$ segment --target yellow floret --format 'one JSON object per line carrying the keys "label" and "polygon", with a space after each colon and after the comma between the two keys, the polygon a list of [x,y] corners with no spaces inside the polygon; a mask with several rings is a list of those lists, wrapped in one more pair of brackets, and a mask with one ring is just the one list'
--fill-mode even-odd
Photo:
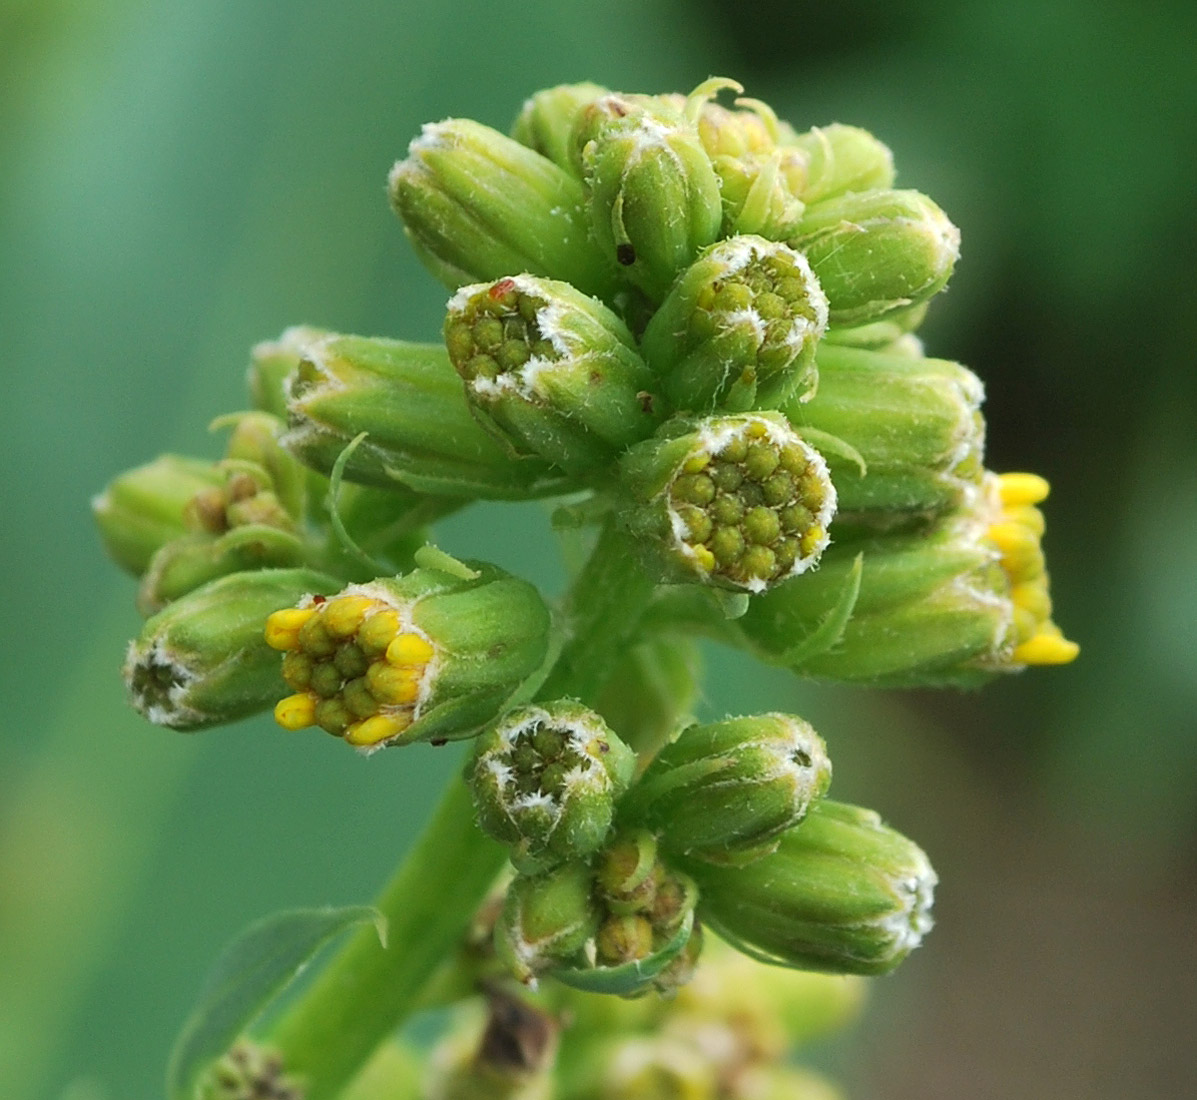
{"label": "yellow floret", "polygon": [[1050,486],[1047,480],[1041,476],[1029,473],[1009,473],[998,476],[1000,498],[1003,504],[1009,506],[1038,504],[1048,497],[1050,490]]}
{"label": "yellow floret", "polygon": [[1060,665],[1070,663],[1079,655],[1079,645],[1062,637],[1057,633],[1046,631],[1034,636],[1014,649],[1012,656],[1015,663],[1030,665]]}
{"label": "yellow floret", "polygon": [[284,728],[290,730],[299,730],[315,724],[316,697],[308,693],[298,693],[280,700],[274,708],[274,716],[277,723]]}
{"label": "yellow floret", "polygon": [[335,637],[347,638],[354,634],[363,623],[368,611],[376,602],[365,596],[340,596],[328,601],[323,607],[321,613],[326,630]]}
{"label": "yellow floret", "polygon": [[434,656],[434,648],[426,639],[416,633],[400,633],[390,642],[386,650],[386,659],[390,664],[398,666],[423,666],[428,664]]}
{"label": "yellow floret", "polygon": [[344,738],[348,743],[358,746],[370,746],[379,744],[392,738],[403,732],[411,723],[410,715],[405,713],[376,715],[361,722],[351,724],[345,731]]}
{"label": "yellow floret", "polygon": [[268,645],[277,650],[288,650],[297,648],[299,629],[316,614],[315,608],[286,608],[268,615],[265,626],[265,639]]}

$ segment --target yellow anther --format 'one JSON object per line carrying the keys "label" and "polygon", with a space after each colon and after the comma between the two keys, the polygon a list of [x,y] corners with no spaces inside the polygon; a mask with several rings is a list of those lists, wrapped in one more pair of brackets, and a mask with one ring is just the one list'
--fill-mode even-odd
{"label": "yellow anther", "polygon": [[1018,523],[1001,522],[989,525],[988,536],[996,545],[1003,555],[1021,556],[1035,550],[1040,543],[1036,534]]}
{"label": "yellow anther", "polygon": [[387,609],[374,612],[366,620],[357,631],[357,640],[363,651],[372,656],[384,652],[399,631],[399,616],[395,611]]}
{"label": "yellow anther", "polygon": [[1045,581],[1020,584],[1012,588],[1010,595],[1015,607],[1026,610],[1032,614],[1041,622],[1050,616],[1052,605]]}
{"label": "yellow anther", "polygon": [[1028,504],[1032,505],[1037,504],[1046,499],[1050,491],[1050,485],[1046,479],[1038,475],[1027,473],[1011,473],[999,475],[999,494],[1003,505],[1011,506]]}
{"label": "yellow anther", "polygon": [[1043,514],[1038,508],[1030,505],[1021,505],[1002,508],[1002,520],[1006,522],[1015,523],[1031,531],[1037,536],[1042,537],[1045,530],[1045,522]]}
{"label": "yellow anther", "polygon": [[708,548],[702,545],[693,548],[694,561],[702,572],[708,573],[714,570],[716,564],[714,556]]}
{"label": "yellow anther", "polygon": [[277,650],[288,650],[297,648],[299,631],[303,625],[315,615],[315,608],[286,608],[270,614],[266,620],[264,633],[267,644]]}
{"label": "yellow anther", "polygon": [[1027,665],[1060,665],[1072,662],[1079,653],[1079,645],[1062,637],[1055,633],[1045,631],[1038,634],[1015,648],[1012,655],[1014,662]]}
{"label": "yellow anther", "polygon": [[365,679],[371,694],[383,705],[407,705],[415,702],[419,694],[421,670],[414,668],[402,668],[376,661],[367,671]]}
{"label": "yellow anther", "polygon": [[705,469],[711,462],[711,455],[701,452],[699,452],[686,459],[683,465],[683,472],[691,474],[698,473]]}
{"label": "yellow anther", "polygon": [[299,730],[315,724],[316,697],[307,693],[299,693],[287,697],[279,701],[274,708],[274,718],[279,725],[288,730]]}
{"label": "yellow anther", "polygon": [[411,723],[410,715],[403,713],[391,715],[376,715],[361,722],[353,723],[345,730],[344,739],[351,744],[358,746],[370,746],[379,744],[392,738],[403,732]]}
{"label": "yellow anther", "polygon": [[346,638],[354,634],[363,623],[367,612],[376,602],[364,596],[341,596],[330,600],[322,607],[321,614],[326,630],[335,637]]}
{"label": "yellow anther", "polygon": [[753,438],[760,438],[766,435],[768,430],[765,424],[759,420],[753,420],[748,423],[744,433]]}
{"label": "yellow anther", "polygon": [[399,666],[424,666],[434,657],[434,648],[427,640],[415,633],[401,633],[391,641],[386,650],[386,661],[392,665]]}

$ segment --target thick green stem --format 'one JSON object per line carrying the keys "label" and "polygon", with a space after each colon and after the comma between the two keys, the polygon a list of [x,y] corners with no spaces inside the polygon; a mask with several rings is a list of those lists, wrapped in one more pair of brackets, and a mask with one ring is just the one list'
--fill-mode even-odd
{"label": "thick green stem", "polygon": [[[271,1038],[289,1073],[301,1075],[308,1082],[305,1100],[332,1100],[384,1039],[418,1007],[419,996],[439,966],[456,949],[472,917],[504,863],[507,849],[480,834],[475,825],[473,804],[461,779],[453,778],[435,814],[375,904],[388,920],[388,946],[383,949],[371,927],[355,933],[277,1025]],[[639,568],[628,536],[609,521],[569,597],[570,637],[538,697],[546,699],[568,696],[592,703],[648,603],[653,584]]]}
{"label": "thick green stem", "polygon": [[388,920],[388,942],[385,949],[369,925],[354,934],[277,1026],[271,1040],[282,1055],[287,1071],[308,1079],[307,1100],[333,1098],[408,1013],[417,994],[447,954],[456,948],[477,906],[496,877],[507,855],[503,847],[478,833],[470,796],[461,780],[454,777],[431,820],[375,904]]}

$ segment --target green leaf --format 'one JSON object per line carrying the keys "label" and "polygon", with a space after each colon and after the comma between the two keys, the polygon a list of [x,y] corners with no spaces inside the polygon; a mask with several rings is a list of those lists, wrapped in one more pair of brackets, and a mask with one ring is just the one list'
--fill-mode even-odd
{"label": "green leaf", "polygon": [[206,1069],[219,1058],[332,937],[353,926],[372,920],[385,947],[385,918],[369,905],[337,908],[290,910],[276,913],[250,925],[225,949],[205,983],[196,1007],[178,1036],[168,1063],[166,1084],[168,1100],[194,1100]]}

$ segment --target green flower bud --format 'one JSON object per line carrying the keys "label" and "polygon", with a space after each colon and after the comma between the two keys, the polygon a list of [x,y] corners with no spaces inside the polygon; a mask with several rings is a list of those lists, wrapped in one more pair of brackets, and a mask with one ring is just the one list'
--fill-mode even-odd
{"label": "green flower bud", "polygon": [[831,326],[860,326],[930,299],[946,285],[959,254],[960,233],[936,204],[916,191],[870,191],[827,199],[807,208],[799,231],[787,243],[805,253],[830,303]]}
{"label": "green flower bud", "polygon": [[128,651],[123,673],[133,706],[152,723],[180,730],[193,730],[236,720],[269,708],[285,691],[277,656],[261,636],[268,615],[312,593],[329,593],[341,586],[337,580],[309,570],[295,569],[234,573],[193,590],[148,620]]}
{"label": "green flower bud", "polygon": [[575,142],[580,151],[594,236],[607,258],[620,266],[624,277],[655,301],[661,301],[677,274],[693,261],[700,249],[718,239],[723,217],[718,178],[691,121],[665,104],[612,95],[597,99],[580,116]]}
{"label": "green flower bud", "polygon": [[633,533],[641,537],[647,551],[654,554],[665,578],[757,593],[809,569],[829,543],[828,526],[836,508],[836,495],[822,456],[777,414],[759,413],[670,423],[657,437],[631,448],[621,463],[621,478],[631,500],[624,519]]}
{"label": "green flower bud", "polygon": [[155,554],[141,580],[137,600],[139,612],[148,616],[203,585],[233,573],[271,568],[289,568],[307,564],[310,555],[304,542],[294,534],[267,524],[251,524],[235,528],[220,536],[200,534],[173,539]]}
{"label": "green flower bud", "polygon": [[245,1040],[239,1041],[207,1071],[198,1087],[198,1100],[303,1100],[305,1089],[302,1079],[286,1074],[282,1059],[276,1052]]}
{"label": "green flower bud", "polygon": [[449,301],[444,336],[454,366],[466,383],[466,395],[477,411],[495,423],[521,453],[538,455],[570,473],[579,474],[610,462],[618,451],[650,434],[665,413],[652,391],[655,379],[636,351],[634,341],[624,324],[605,306],[565,284],[521,274],[495,282],[464,287]]}
{"label": "green flower bud", "polygon": [[746,233],[757,234],[771,240],[785,240],[799,232],[806,204],[799,198],[806,176],[806,160],[798,150],[780,147],[766,153],[712,157],[712,163],[720,180],[723,209],[722,235],[727,236]]}
{"label": "green flower bud", "polygon": [[808,399],[815,388],[814,350],[827,325],[827,301],[804,257],[786,246],[751,236],[738,236],[710,247],[682,274],[643,333],[641,352],[655,372],[663,377],[666,397],[677,408],[701,411],[724,409],[738,413],[756,407],[776,408],[789,398]]}
{"label": "green flower bud", "polygon": [[495,946],[498,957],[519,980],[530,984],[541,971],[568,962],[581,953],[596,931],[602,914],[592,895],[591,873],[585,863],[569,862],[542,874],[517,876],[508,888],[502,913],[495,931]]}
{"label": "green flower bud", "polygon": [[347,446],[361,432],[369,433],[347,458],[344,475],[353,481],[453,498],[521,499],[563,491],[562,479],[538,459],[518,459],[475,421],[462,394],[461,383],[442,347],[383,339],[333,335],[310,343],[289,387],[290,430],[284,444],[307,465],[328,474]]}
{"label": "green flower bud", "polygon": [[816,355],[820,389],[806,404],[791,400],[780,408],[799,432],[812,429],[835,436],[852,449],[843,455],[829,448],[824,452],[837,492],[840,521],[893,526],[909,518],[933,516],[961,506],[975,494],[981,477],[985,426],[980,410],[985,391],[979,379],[963,366],[947,361],[835,346],[824,342]]}
{"label": "green flower bud", "polygon": [[701,889],[703,919],[732,945],[762,961],[798,968],[838,973],[879,974],[892,970],[916,947],[933,924],[930,912],[936,876],[923,852],[907,838],[882,824],[875,812],[826,800],[816,803],[804,822],[783,834],[776,852],[743,867],[694,862],[691,869]]}
{"label": "green flower bud", "polygon": [[287,416],[287,403],[286,386],[288,378],[298,366],[308,345],[328,334],[326,330],[303,325],[289,327],[276,340],[259,342],[252,350],[247,376],[248,386],[254,408],[270,413],[284,420]]}
{"label": "green flower bud", "polygon": [[633,1034],[614,1037],[586,1046],[577,1058],[564,1067],[557,1094],[561,1100],[713,1100],[732,1095],[723,1089],[719,1064],[697,1043],[669,1035],[638,1036]]}
{"label": "green flower bud", "polygon": [[806,158],[806,181],[799,197],[809,204],[849,192],[863,192],[890,188],[894,180],[893,156],[889,148],[863,129],[834,123],[826,127],[816,127],[798,135],[783,127],[779,133],[779,143],[802,152]]}
{"label": "green flower bud", "polygon": [[[825,341],[829,344],[884,352],[888,354],[909,354],[913,333],[919,328],[926,316],[929,303],[924,302],[889,314],[882,320],[850,328],[839,327],[831,329],[825,334]],[[912,347],[917,349],[921,346],[916,340]],[[920,350],[915,357],[922,355]]]}
{"label": "green flower bud", "polygon": [[[247,523],[264,523],[284,528],[293,526],[291,521],[303,518],[310,474],[280,442],[286,428],[283,419],[265,412],[243,412],[224,417],[216,424],[232,427],[224,464],[230,473],[230,484],[226,487],[229,498],[225,508],[225,527],[230,528]],[[240,495],[231,482],[241,470],[254,477],[260,469],[265,475],[265,480],[250,493],[250,486],[242,480]],[[262,490],[268,490],[274,499],[269,499]]]}
{"label": "green flower bud", "polygon": [[[1042,550],[1043,516],[1035,506],[1047,494],[1047,483],[1031,474],[989,475],[966,510],[950,514],[926,532],[890,534],[839,544],[825,555],[820,570],[801,585],[785,585],[755,602],[735,627],[763,658],[809,676],[890,686],[972,685],[999,673],[1034,664],[1064,664],[1074,659],[1079,651],[1050,619],[1052,608]],[[857,554],[861,559],[858,590],[848,621],[814,648],[808,642],[833,615],[854,581]]]}
{"label": "green flower bud", "polygon": [[92,502],[93,513],[105,550],[118,565],[137,576],[144,573],[155,553],[168,542],[187,533],[189,529],[186,516],[188,503],[198,494],[221,485],[225,477],[215,463],[168,454],[118,476]]}
{"label": "green flower bud", "polygon": [[831,783],[831,767],[824,743],[806,721],[789,715],[772,714],[732,719],[683,731],[675,742],[663,749],[621,804],[621,819],[654,830],[664,848],[692,858],[725,862],[741,862],[755,858],[776,846],[776,836],[800,822]]}
{"label": "green flower bud", "polygon": [[512,846],[511,861],[518,869],[529,872],[588,855],[600,848],[609,830],[616,801],[628,785],[635,767],[635,755],[605,724],[599,715],[579,704],[564,700],[542,705],[531,705],[510,712],[481,736],[468,774],[482,830],[496,839]]}
{"label": "green flower bud", "polygon": [[549,622],[548,610],[534,587],[490,565],[455,563],[455,572],[421,567],[402,577],[349,586],[332,599],[310,598],[270,616],[264,627],[268,645],[283,652],[282,676],[294,691],[275,706],[275,720],[287,730],[318,726],[368,753],[386,745],[470,737],[494,718],[510,695],[539,667],[546,653]]}
{"label": "green flower bud", "polygon": [[610,94],[608,89],[592,82],[557,86],[537,92],[525,102],[511,129],[511,137],[521,144],[545,157],[561,168],[573,174],[579,174],[580,168],[572,144],[572,133],[582,111],[601,96]]}
{"label": "green flower bud", "polygon": [[586,293],[607,297],[617,288],[613,268],[590,237],[582,184],[558,165],[512,139],[473,121],[453,119],[424,126],[421,136],[412,141],[407,159],[397,163],[389,176],[389,198],[418,254],[435,276],[450,288],[521,272],[567,281]]}

